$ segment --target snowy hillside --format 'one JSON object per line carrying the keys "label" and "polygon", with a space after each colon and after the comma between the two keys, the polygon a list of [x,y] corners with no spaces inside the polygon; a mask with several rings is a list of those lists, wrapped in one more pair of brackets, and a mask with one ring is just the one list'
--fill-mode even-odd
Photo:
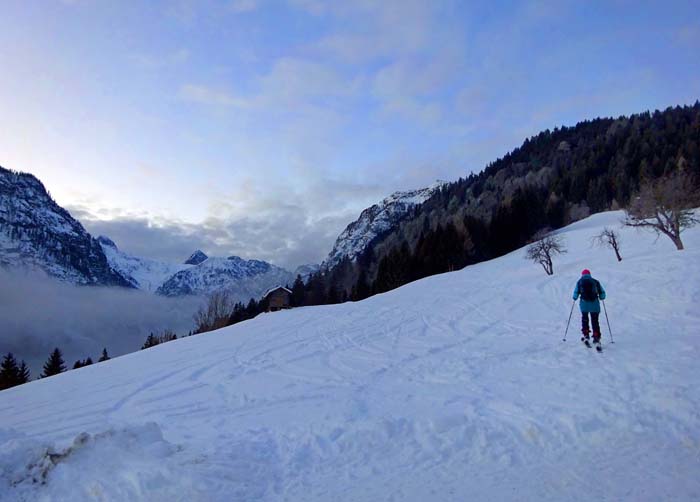
{"label": "snowy hillside", "polygon": [[[700,227],[683,234],[687,250],[678,253],[670,240],[622,229],[624,262],[617,263],[611,250],[591,248],[588,240],[606,225],[617,226],[619,211],[592,216],[562,230],[569,252],[556,261],[554,277],[524,259],[524,250],[452,273],[431,277],[358,303],[304,308],[269,314],[211,333],[195,336],[0,392],[0,500],[121,500],[462,501],[466,500],[619,501],[699,500],[700,488],[700,390],[697,371],[700,352]],[[615,344],[611,344],[604,316],[604,352],[599,354],[578,342],[579,315],[575,312],[567,342],[562,341],[574,284],[585,266],[604,284]]]}
{"label": "snowy hillside", "polygon": [[[111,267],[118,272],[124,277],[136,288],[153,293],[168,279],[177,273],[188,268],[193,264],[180,264],[142,258],[131,255],[120,250],[112,240],[104,236],[101,236],[97,239],[100,244]],[[192,260],[195,255],[189,259]]]}
{"label": "snowy hillside", "polygon": [[447,183],[439,181],[428,187],[416,190],[395,192],[378,203],[362,211],[359,218],[347,226],[345,230],[340,234],[327,258],[321,266],[325,269],[331,269],[346,257],[353,260],[364,251],[374,239],[395,227],[406,215],[411,208],[424,202],[443,186]]}

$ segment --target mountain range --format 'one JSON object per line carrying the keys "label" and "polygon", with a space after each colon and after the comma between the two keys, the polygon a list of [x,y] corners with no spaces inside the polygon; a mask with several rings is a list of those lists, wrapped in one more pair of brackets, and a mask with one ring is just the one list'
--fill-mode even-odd
{"label": "mountain range", "polygon": [[55,202],[40,181],[33,175],[0,168],[0,267],[38,269],[62,281],[80,285],[117,286],[136,289],[168,297],[187,296],[205,296],[215,291],[225,289],[241,302],[260,297],[270,287],[280,284],[291,284],[299,274],[304,281],[320,270],[328,270],[344,259],[354,260],[375,240],[391,230],[410,214],[411,210],[429,198],[446,183],[440,181],[424,189],[396,192],[367,209],[340,234],[326,260],[320,265],[302,265],[292,272],[260,260],[246,260],[237,256],[221,257],[210,257],[198,249],[181,264],[135,256],[120,250],[115,242],[107,236],[92,237],[77,220]]}
{"label": "mountain range", "polygon": [[652,180],[677,169],[685,169],[700,179],[700,102],[693,105],[614,118],[601,118],[541,132],[479,172],[452,183],[439,182],[422,189],[395,193],[365,210],[343,230],[322,265],[302,266],[293,273],[259,260],[245,260],[239,257],[211,258],[198,249],[184,263],[169,263],[132,256],[119,250],[108,237],[93,238],[67,211],[56,204],[35,176],[0,168],[0,267],[37,267],[54,277],[73,283],[136,288],[166,296],[204,295],[225,287],[253,299],[273,285],[293,282],[297,274],[319,280],[311,289],[312,303],[324,303],[329,298],[361,298],[425,276],[451,270],[501,255],[527,243],[538,230],[559,227],[600,211],[624,207],[639,188],[642,180]]}

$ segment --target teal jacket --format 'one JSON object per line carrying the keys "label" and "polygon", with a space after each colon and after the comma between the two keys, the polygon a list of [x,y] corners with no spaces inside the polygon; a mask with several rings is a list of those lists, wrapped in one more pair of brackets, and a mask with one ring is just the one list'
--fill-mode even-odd
{"label": "teal jacket", "polygon": [[573,299],[577,300],[581,294],[580,289],[580,283],[584,278],[593,279],[597,288],[598,294],[598,298],[592,301],[587,301],[582,298],[580,302],[580,309],[582,313],[590,312],[597,313],[601,312],[599,299],[604,301],[606,298],[606,293],[600,282],[592,278],[592,276],[588,274],[581,276],[575,287],[573,294]]}

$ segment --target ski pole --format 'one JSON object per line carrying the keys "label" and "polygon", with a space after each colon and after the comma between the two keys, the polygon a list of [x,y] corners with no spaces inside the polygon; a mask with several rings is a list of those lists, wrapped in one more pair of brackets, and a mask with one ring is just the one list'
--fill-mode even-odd
{"label": "ski pole", "polygon": [[566,337],[567,335],[570,322],[575,304],[576,304],[576,300],[574,300],[572,304],[572,305],[569,317],[567,323],[565,334],[563,340],[564,341],[566,341]]}
{"label": "ski pole", "polygon": [[607,322],[611,339],[611,343],[613,344],[615,343],[614,340],[610,326],[609,320],[608,316],[607,311],[604,300],[601,300],[603,304],[604,309],[606,318],[606,322]]}

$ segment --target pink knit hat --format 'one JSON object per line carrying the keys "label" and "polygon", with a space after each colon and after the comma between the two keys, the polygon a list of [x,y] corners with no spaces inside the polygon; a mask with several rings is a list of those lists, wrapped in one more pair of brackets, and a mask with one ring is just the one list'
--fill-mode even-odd
{"label": "pink knit hat", "polygon": [[591,274],[590,270],[586,269],[585,269],[580,273],[583,275],[591,275]]}

